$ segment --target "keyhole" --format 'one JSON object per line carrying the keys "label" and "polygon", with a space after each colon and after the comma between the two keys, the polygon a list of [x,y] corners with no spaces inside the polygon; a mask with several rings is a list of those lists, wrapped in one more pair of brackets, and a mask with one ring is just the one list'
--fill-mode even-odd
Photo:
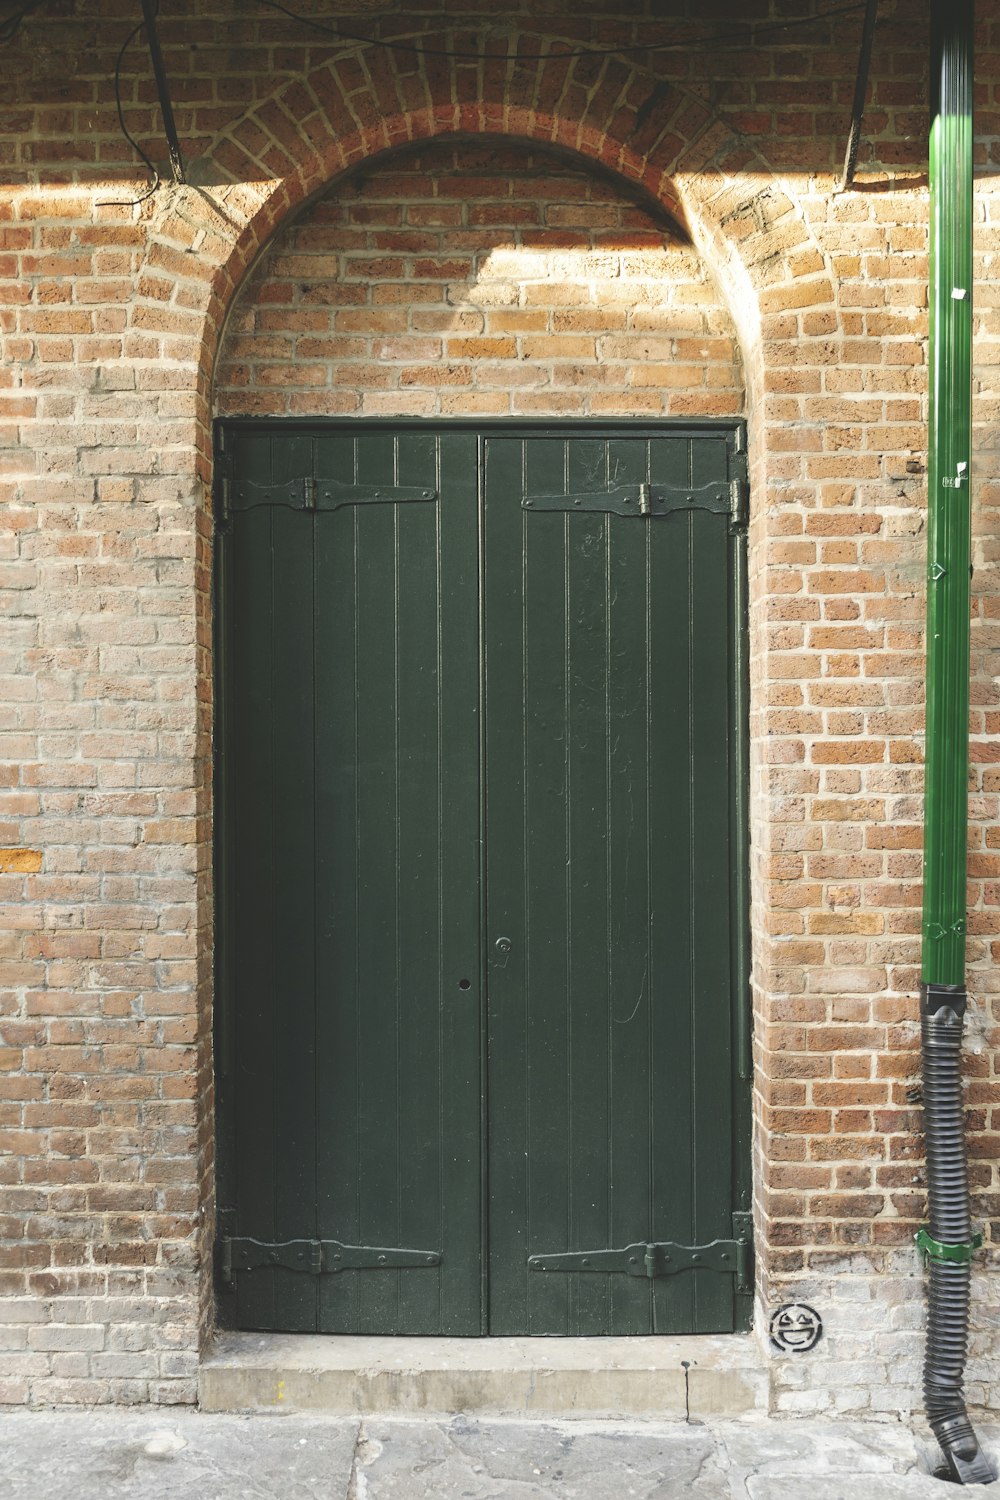
{"label": "keyhole", "polygon": [[467,978],[461,978],[458,986],[461,990],[466,991],[470,989],[471,985],[471,981]]}

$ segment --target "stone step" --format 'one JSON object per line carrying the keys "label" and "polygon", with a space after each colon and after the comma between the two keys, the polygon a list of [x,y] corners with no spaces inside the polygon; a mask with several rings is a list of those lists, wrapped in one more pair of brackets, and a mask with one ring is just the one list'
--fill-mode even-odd
{"label": "stone step", "polygon": [[319,1411],[348,1415],[411,1413],[693,1419],[767,1412],[769,1387],[766,1363],[754,1335],[599,1338],[425,1338],[223,1333],[202,1361],[199,1379],[199,1402],[205,1411]]}

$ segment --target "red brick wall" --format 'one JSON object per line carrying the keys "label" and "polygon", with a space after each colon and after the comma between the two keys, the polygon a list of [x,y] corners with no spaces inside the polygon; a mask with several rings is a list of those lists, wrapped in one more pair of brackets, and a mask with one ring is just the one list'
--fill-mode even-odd
{"label": "red brick wall", "polygon": [[475,142],[438,144],[394,156],[336,186],[275,237],[242,290],[230,316],[216,377],[217,408],[221,414],[568,415],[728,416],[742,412],[742,377],[733,325],[699,255],[653,205],[637,206],[618,185],[581,170],[579,161],[520,146],[506,148]]}
{"label": "red brick wall", "polygon": [[[368,22],[435,49],[482,50],[481,61],[332,45],[273,15],[205,0],[164,0],[163,40],[192,182],[122,208],[143,183],[119,128],[109,79],[134,16],[125,0],[49,0],[0,53],[0,337],[0,582],[7,619],[0,647],[0,1296],[0,1393],[7,1401],[192,1399],[199,1343],[211,1321],[211,690],[208,486],[213,363],[227,308],[235,306],[218,401],[228,410],[265,396],[287,410],[412,410],[416,403],[562,401],[681,413],[685,402],[738,399],[724,307],[739,336],[750,421],[756,1187],[763,1310],[794,1291],[823,1309],[828,1374],[806,1360],[776,1368],[775,1403],[786,1408],[900,1409],[916,1399],[920,1267],[910,1241],[924,1210],[919,1111],[907,1097],[916,1063],[922,736],[923,451],[926,386],[926,4],[901,0],[881,17],[857,191],[833,195],[853,90],[860,19],[854,14],[738,44],[566,59],[566,49],[684,40],[717,23],[641,7],[524,6],[506,19],[445,3]],[[974,603],[969,1096],[977,1207],[993,1244],[996,1183],[997,730],[997,299],[1000,21],[979,6]],[[556,316],[598,310],[591,274],[572,272],[573,301],[556,304],[549,278],[527,275],[524,234],[571,234],[573,254],[607,256],[603,234],[647,236],[634,289],[671,287],[656,330],[641,328],[641,301],[599,304],[625,313],[626,329],[557,328]],[[413,162],[382,160],[339,192],[328,185],[390,148],[456,132],[493,137],[498,198],[460,191],[454,145],[426,155],[462,224],[388,223],[386,179],[413,182]],[[288,295],[281,255],[322,258],[301,236],[360,236],[336,248],[335,294],[372,300],[318,303],[301,290],[269,307],[244,275],[278,228],[258,281]],[[380,278],[349,274],[359,258],[394,259],[368,236],[434,232],[434,252],[465,263],[453,280],[420,277],[414,264]],[[125,120],[150,152],[164,155],[149,63],[136,46],[122,68]],[[515,314],[544,311],[546,329],[497,329],[502,304],[415,302],[414,290],[454,290],[516,285]],[[590,185],[583,200],[524,191],[526,174],[561,175],[540,152],[553,145],[580,155],[565,184],[592,184],[595,163],[617,174],[622,186]],[[719,362],[693,366],[721,384],[641,384],[687,365],[678,318],[693,316]],[[522,234],[506,280],[469,263],[471,234]],[[583,203],[616,222],[511,224],[509,211]],[[687,223],[698,258],[633,206],[640,190]],[[788,6],[714,4],[726,40],[746,18],[787,20]],[[378,289],[405,285],[392,331],[363,326]],[[970,1389],[982,1400],[996,1353],[986,1314]],[[528,354],[531,339],[585,339],[587,357]],[[464,338],[515,340],[493,361],[452,346]],[[672,358],[635,359],[641,337],[670,338]],[[376,338],[427,340],[396,358],[375,357]],[[500,203],[507,222],[474,225],[466,216],[482,202]],[[477,327],[417,325],[434,307]],[[296,226],[278,227],[315,192],[325,196]],[[349,218],[368,202],[379,209],[382,229]],[[273,359],[260,349],[264,337],[298,341]],[[306,354],[308,339],[334,340],[334,352]],[[507,156],[501,136],[532,143]]]}

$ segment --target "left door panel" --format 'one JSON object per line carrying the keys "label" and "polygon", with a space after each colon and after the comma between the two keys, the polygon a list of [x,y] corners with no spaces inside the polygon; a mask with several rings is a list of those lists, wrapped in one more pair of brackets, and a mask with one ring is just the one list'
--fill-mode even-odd
{"label": "left door panel", "polygon": [[[270,432],[248,426],[227,430],[228,503],[217,546],[218,1058],[220,1241],[231,1245],[219,1312],[228,1326],[303,1331],[473,1335],[482,1332],[479,632],[476,436],[470,434]],[[324,1268],[314,1276],[288,1267],[296,1255]]]}

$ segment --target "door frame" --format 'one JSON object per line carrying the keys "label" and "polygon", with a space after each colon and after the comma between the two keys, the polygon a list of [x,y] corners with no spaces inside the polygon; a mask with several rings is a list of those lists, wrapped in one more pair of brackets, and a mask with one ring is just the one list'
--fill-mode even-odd
{"label": "door frame", "polygon": [[[716,436],[730,436],[731,482],[739,487],[739,512],[728,528],[730,622],[733,671],[728,687],[735,773],[730,787],[730,836],[736,856],[730,868],[731,952],[731,1089],[733,1120],[731,1197],[733,1212],[744,1215],[752,1233],[752,1086],[753,1082],[750,893],[749,754],[749,628],[747,544],[749,494],[746,421],[742,418],[580,418],[262,417],[216,417],[213,422],[212,687],[213,691],[212,794],[213,944],[213,1048],[216,1238],[227,1232],[227,1212],[218,1206],[232,1172],[233,1146],[217,1062],[227,1054],[234,1017],[228,984],[227,930],[233,931],[232,914],[222,909],[233,894],[226,873],[226,830],[214,812],[224,804],[226,777],[225,682],[228,670],[225,618],[229,590],[217,537],[227,510],[231,438],[256,431],[296,433],[415,430],[517,437]],[[482,945],[481,1147],[483,1182],[487,1168],[487,944]],[[482,1194],[483,1333],[487,1334],[488,1192]],[[750,1329],[753,1321],[753,1295],[734,1292],[736,1332]],[[483,466],[480,454],[478,483],[480,554],[483,546]],[[481,928],[486,917],[485,850],[480,851]],[[485,737],[480,738],[480,797],[485,796]],[[482,653],[480,648],[480,711],[484,692]],[[478,625],[482,637],[482,600]]]}

